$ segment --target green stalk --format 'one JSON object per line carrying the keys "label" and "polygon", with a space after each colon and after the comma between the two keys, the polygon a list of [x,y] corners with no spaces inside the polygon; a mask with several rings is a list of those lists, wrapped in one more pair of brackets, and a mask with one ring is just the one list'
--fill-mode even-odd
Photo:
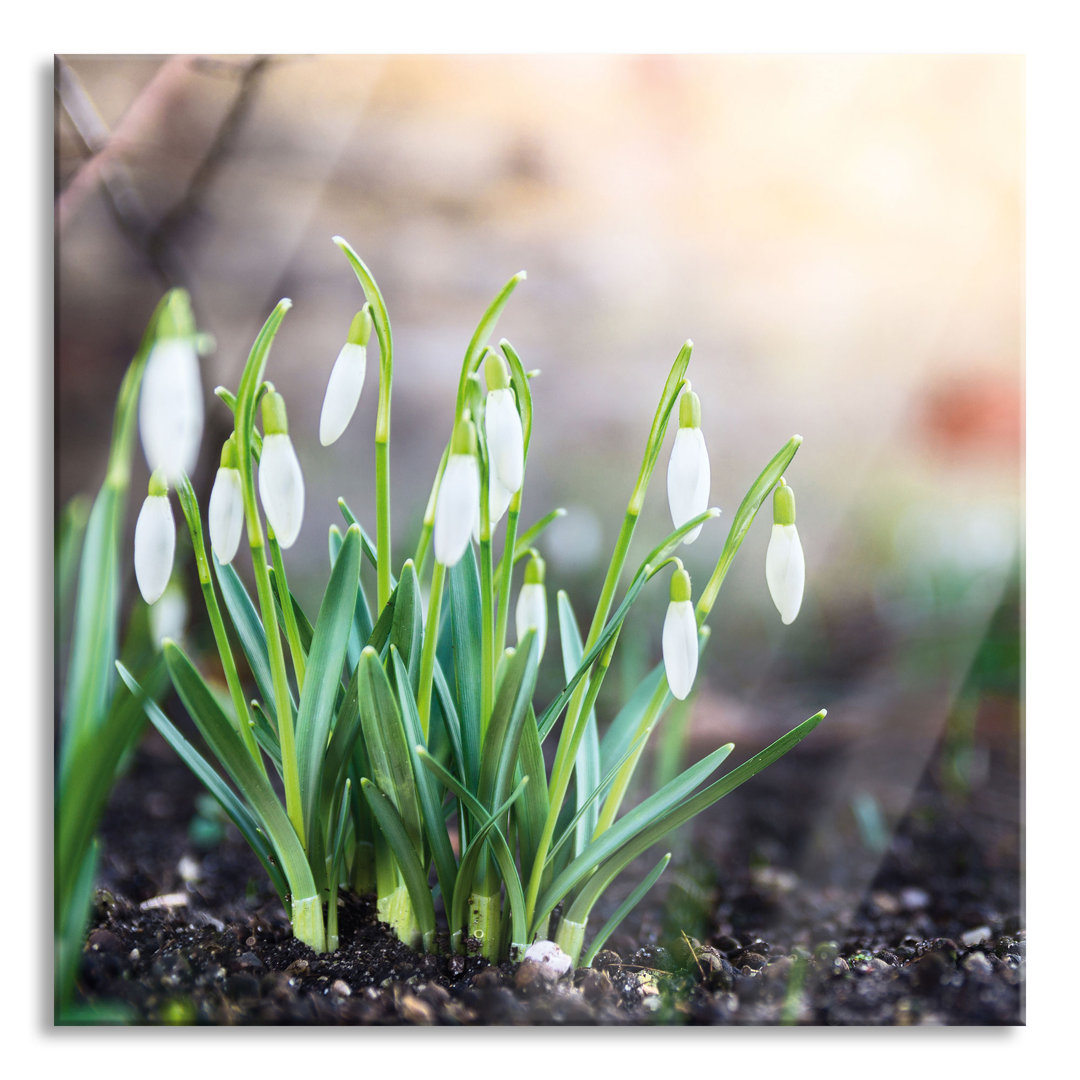
{"label": "green stalk", "polygon": [[201,589],[236,716],[238,731],[247,749],[266,777],[265,763],[255,741],[252,727],[253,722],[241,684],[212,581],[203,536],[199,509],[189,478],[183,475],[177,485],[177,492],[189,529]]}
{"label": "green stalk", "polygon": [[370,270],[344,238],[335,235],[333,242],[340,248],[352,267],[371,306],[371,316],[380,347],[379,392],[375,437],[376,447],[377,564],[377,596],[378,610],[382,611],[391,595],[391,549],[389,465],[390,411],[393,365],[393,339],[387,309],[383,296]]}
{"label": "green stalk", "polygon": [[505,649],[508,623],[513,570],[513,554],[516,541],[518,520],[520,512],[521,490],[513,494],[508,511],[503,556],[498,569],[499,577],[497,614],[495,636],[495,645],[496,655],[501,655]]}
{"label": "green stalk", "polygon": [[[592,649],[603,630],[656,462],[659,456],[671,411],[681,390],[692,349],[692,342],[686,341],[671,368],[654,417],[638,478],[632,493],[583,649],[583,657]],[[526,895],[527,917],[531,925],[542,881],[545,875],[544,866],[557,822],[570,781],[578,748],[583,737],[587,712],[581,710],[591,679],[582,679],[572,695],[558,745],[549,788],[549,811],[540,840]]]}
{"label": "green stalk", "polygon": [[[480,549],[481,603],[481,670],[482,674],[481,693],[481,746],[489,724],[494,703],[495,678],[494,631],[494,614],[492,544],[487,520],[487,512],[483,509],[482,517]],[[482,534],[485,529],[489,532],[487,538]]]}
{"label": "green stalk", "polygon": [[282,609],[286,633],[297,683],[298,695],[302,692],[306,669],[306,663],[298,629],[294,607],[288,585],[280,546],[277,542],[272,529],[268,522],[267,531],[279,601]]}
{"label": "green stalk", "polygon": [[422,649],[419,680],[418,712],[420,720],[422,734],[426,745],[429,731],[433,676],[439,625],[440,612],[445,580],[445,566],[436,560],[434,568]]}

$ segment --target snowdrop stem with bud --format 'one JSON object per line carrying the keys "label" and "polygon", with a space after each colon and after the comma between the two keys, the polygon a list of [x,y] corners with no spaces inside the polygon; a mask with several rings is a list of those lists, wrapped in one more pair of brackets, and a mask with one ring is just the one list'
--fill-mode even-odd
{"label": "snowdrop stem with bud", "polygon": [[[684,377],[694,345],[689,340],[684,343],[671,367],[660,398],[646,445],[641,467],[624,517],[583,649],[584,656],[594,647],[604,628],[651,477],[661,450],[669,419],[685,381]],[[590,686],[598,672],[579,681],[568,704],[566,717],[558,742],[549,785],[549,810],[539,842],[537,855],[527,888],[526,899],[527,918],[531,923],[545,874],[544,867],[571,779],[578,750],[585,731],[588,710],[583,708]]]}
{"label": "snowdrop stem with bud", "polygon": [[253,345],[240,382],[235,405],[235,430],[248,536],[259,607],[266,638],[274,695],[275,716],[281,752],[282,771],[287,813],[299,838],[306,837],[292,714],[292,701],[265,551],[265,539],[256,499],[254,474],[255,410],[264,385],[263,377],[270,348],[280,324],[292,302],[283,298],[267,319]]}
{"label": "snowdrop stem with bud", "polygon": [[379,345],[379,389],[375,438],[376,494],[377,601],[379,611],[384,608],[391,594],[391,556],[389,451],[393,365],[393,338],[385,300],[371,272],[344,237],[336,236],[332,240],[341,250],[350,264],[363,290],[370,308],[370,316]]}

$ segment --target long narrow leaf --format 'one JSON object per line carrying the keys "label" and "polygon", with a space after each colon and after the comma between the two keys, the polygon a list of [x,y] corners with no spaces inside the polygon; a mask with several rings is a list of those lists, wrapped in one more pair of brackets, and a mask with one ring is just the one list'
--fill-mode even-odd
{"label": "long narrow leaf", "polygon": [[597,953],[615,930],[655,883],[666,868],[671,858],[671,852],[665,854],[649,874],[620,905],[597,933],[582,959],[581,966],[590,967]]}
{"label": "long narrow leaf", "polygon": [[321,790],[322,771],[353,617],[360,562],[360,530],[350,527],[330,576],[316,622],[296,723],[296,749],[305,827],[310,837],[320,825],[317,820]]}
{"label": "long narrow leaf", "polygon": [[461,726],[462,747],[465,760],[465,778],[469,786],[475,788],[479,777],[481,742],[481,650],[480,646],[481,606],[479,573],[471,547],[453,568],[448,570],[451,628],[456,686],[457,710]]}
{"label": "long narrow leaf", "polygon": [[414,844],[406,827],[390,799],[370,779],[361,779],[362,790],[398,863],[421,931],[425,951],[430,951],[434,943],[435,929],[435,914],[426,874],[418,858]]}

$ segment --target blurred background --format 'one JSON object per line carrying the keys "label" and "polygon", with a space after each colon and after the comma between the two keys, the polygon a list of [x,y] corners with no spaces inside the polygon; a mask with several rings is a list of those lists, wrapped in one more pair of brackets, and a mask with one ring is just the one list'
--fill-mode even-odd
{"label": "blurred background", "polygon": [[[217,340],[204,365],[208,421],[195,487],[207,496],[230,415],[210,391],[236,385],[254,335],[280,297],[294,301],[271,354],[268,376],[284,394],[307,485],[307,515],[289,569],[300,601],[317,608],[340,494],[374,533],[374,358],[357,418],[335,447],[320,447],[316,427],[327,377],[362,295],[331,235],[343,234],[372,269],[386,297],[396,342],[391,465],[394,540],[399,559],[409,555],[450,424],[462,354],[479,317],[507,278],[528,271],[497,327],[534,369],[535,425],[521,521],[526,526],[557,505],[568,511],[543,539],[549,586],[568,590],[580,622],[588,623],[668,368],[686,338],[695,342],[689,375],[699,395],[720,520],[681,553],[698,587],[708,578],[741,497],[773,453],[796,431],[806,440],[786,477],[796,493],[808,588],[798,621],[783,628],[764,585],[769,505],[751,529],[710,620],[713,632],[690,712],[672,715],[691,746],[670,738],[656,763],[733,740],[740,760],[825,705],[831,713],[812,738],[832,741],[834,766],[820,791],[806,863],[825,868],[836,844],[881,848],[927,770],[963,804],[972,793],[1006,864],[1019,862],[1022,783],[1024,200],[1024,60],[1007,56],[69,56],[56,58],[56,506],[102,482],[115,392],[158,298],[174,283],[191,290],[198,324]],[[666,587],[660,584],[634,609],[599,707],[601,726],[659,655]],[[664,489],[669,433],[630,560],[633,566],[670,528]],[[550,650],[547,678],[554,693],[558,650]],[[145,464],[138,453],[135,493],[143,491]]]}

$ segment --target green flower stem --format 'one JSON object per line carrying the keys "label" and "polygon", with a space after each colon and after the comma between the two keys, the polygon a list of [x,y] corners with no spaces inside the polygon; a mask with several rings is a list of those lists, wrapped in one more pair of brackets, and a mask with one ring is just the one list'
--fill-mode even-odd
{"label": "green flower stem", "polygon": [[429,496],[422,523],[421,533],[413,559],[418,577],[422,577],[433,534],[435,511],[437,496],[442,477],[445,471],[450,449],[449,440],[444,449]]}
{"label": "green flower stem", "polygon": [[253,720],[243,691],[214,588],[204,542],[198,505],[188,476],[182,476],[177,484],[177,492],[190,534],[201,589],[236,716],[237,730],[250,754],[266,777],[267,771],[253,734]]}
{"label": "green flower stem", "polygon": [[275,700],[277,724],[287,813],[302,843],[305,839],[305,834],[289,685],[266,559],[264,536],[256,504],[250,454],[241,453],[240,460],[243,499],[256,586],[268,649]]}
{"label": "green flower stem", "polygon": [[432,693],[432,685],[442,597],[444,589],[446,567],[437,561],[434,567],[422,649],[419,682],[418,710],[422,733],[426,746],[429,730]]}
{"label": "green flower stem", "polygon": [[[494,705],[495,687],[494,616],[492,541],[489,535],[485,538],[482,531],[480,545],[481,605],[481,745],[486,734]],[[487,528],[486,509],[482,514],[483,521],[481,529]]]}
{"label": "green flower stem", "polygon": [[302,691],[306,672],[306,664],[303,647],[300,640],[295,611],[289,589],[280,547],[275,538],[272,527],[267,523],[267,536],[271,553],[279,602],[282,610],[286,633],[297,683],[298,694]]}
{"label": "green flower stem", "polygon": [[495,646],[496,654],[501,656],[506,647],[506,642],[514,561],[513,556],[520,510],[521,490],[513,494],[508,511],[503,556],[497,571],[499,577],[497,614],[495,636]]}
{"label": "green flower stem", "polygon": [[[624,517],[582,654],[587,656],[602,633],[626,558],[650,480],[662,447],[670,414],[685,382],[684,377],[692,351],[692,342],[686,341],[671,368],[655,414],[636,483]],[[567,715],[559,740],[549,788],[549,811],[541,836],[526,895],[527,919],[531,925],[542,881],[545,875],[544,866],[557,822],[570,781],[588,713],[582,709],[591,679],[582,679],[575,689],[568,706]]]}
{"label": "green flower stem", "polygon": [[494,963],[501,957],[501,907],[498,889],[492,893],[477,893],[471,894],[468,901],[470,937],[480,943],[480,954]]}
{"label": "green flower stem", "polygon": [[371,309],[372,322],[379,342],[380,356],[379,396],[376,423],[376,432],[377,584],[378,610],[383,610],[391,595],[391,549],[389,465],[390,411],[393,365],[393,343],[391,327],[384,298],[370,270],[344,238],[336,235],[333,240],[345,255],[360,283]]}

